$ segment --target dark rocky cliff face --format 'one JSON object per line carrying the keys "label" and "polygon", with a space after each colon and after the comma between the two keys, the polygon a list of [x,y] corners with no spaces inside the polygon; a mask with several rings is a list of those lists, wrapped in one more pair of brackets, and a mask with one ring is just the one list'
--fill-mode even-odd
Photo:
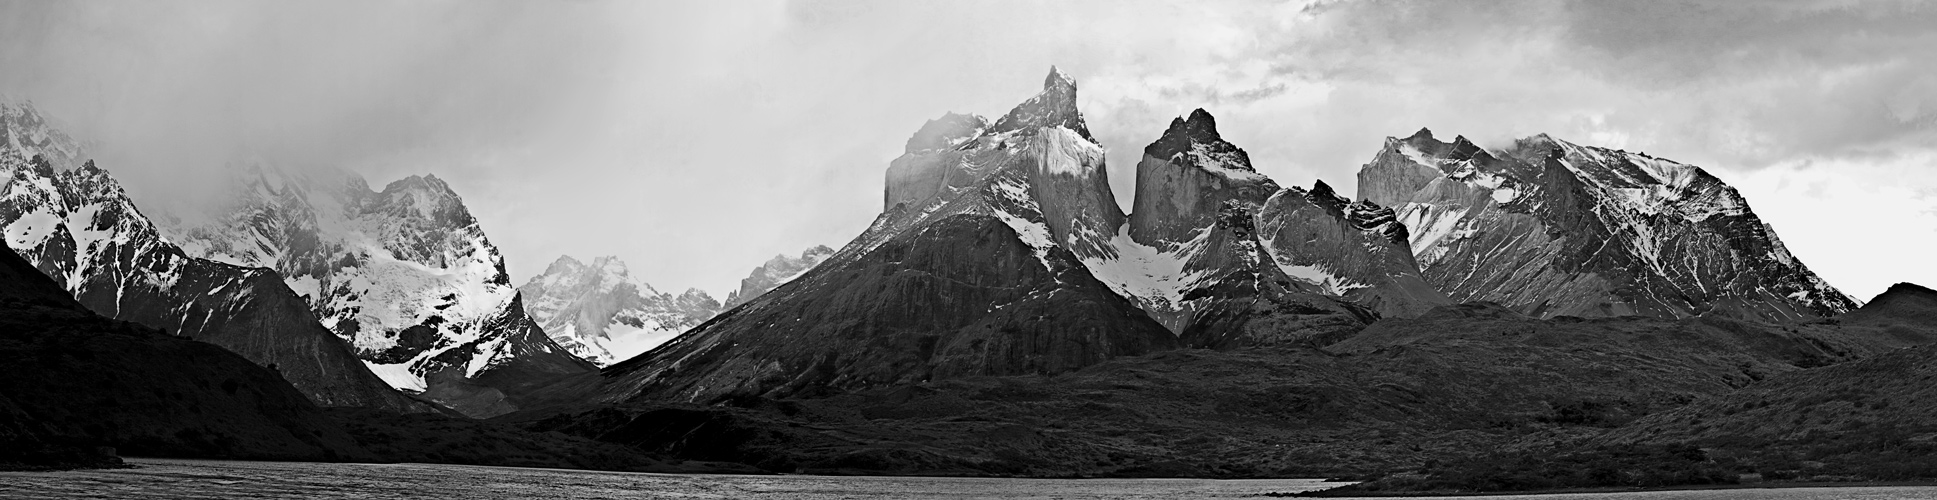
{"label": "dark rocky cliff face", "polygon": [[278,370],[265,368],[217,346],[170,336],[134,323],[103,318],[82,307],[57,284],[9,248],[0,248],[0,365],[8,368],[8,376],[0,379],[0,469],[111,465],[119,460],[95,447],[108,446],[125,455],[290,460],[350,460],[371,458],[345,432],[285,380]]}
{"label": "dark rocky cliff face", "polygon": [[978,118],[947,117],[929,123],[910,143],[910,151],[892,163],[887,176],[887,209],[865,233],[804,275],[699,326],[653,352],[605,370],[599,399],[708,401],[737,396],[814,396],[861,388],[974,375],[1060,373],[1120,356],[1176,347],[1178,338],[1096,279],[1083,262],[1084,255],[1103,256],[1124,219],[1107,187],[1100,148],[1089,138],[1074,108],[1074,83],[1053,73],[1044,90],[989,128]]}
{"label": "dark rocky cliff face", "polygon": [[1412,250],[1427,280],[1456,301],[1492,301],[1539,317],[1641,315],[1668,317],[1720,314],[1769,319],[1787,319],[1832,315],[1854,308],[1857,303],[1827,284],[1794,258],[1735,190],[1699,168],[1643,154],[1579,146],[1542,135],[1520,140],[1507,150],[1490,153],[1461,138],[1445,144],[1423,131],[1405,139],[1391,139],[1360,173],[1361,192],[1398,204],[1399,220],[1408,227]]}
{"label": "dark rocky cliff face", "polygon": [[107,172],[88,163],[72,171],[58,172],[45,159],[29,160],[10,149],[0,151],[0,169],[9,179],[0,195],[0,223],[8,227],[7,242],[91,310],[106,316],[217,344],[263,366],[272,366],[319,405],[378,407],[426,412],[429,408],[390,389],[358,361],[347,345],[320,326],[303,301],[271,272],[193,258],[162,237]]}
{"label": "dark rocky cliff face", "polygon": [[1418,279],[1416,265],[1392,235],[1405,231],[1371,205],[1356,205],[1333,194],[1322,182],[1312,191],[1283,188],[1254,169],[1246,152],[1220,137],[1214,116],[1201,109],[1174,120],[1164,134],[1146,148],[1139,164],[1135,202],[1124,235],[1113,242],[1120,258],[1090,261],[1118,290],[1193,345],[1222,346],[1308,340],[1313,336],[1331,338],[1350,333],[1379,314],[1414,315],[1447,300]]}

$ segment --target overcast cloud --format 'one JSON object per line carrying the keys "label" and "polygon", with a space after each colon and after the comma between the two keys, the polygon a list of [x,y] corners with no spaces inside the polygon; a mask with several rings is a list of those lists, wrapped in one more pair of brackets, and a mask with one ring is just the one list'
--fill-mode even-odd
{"label": "overcast cloud", "polygon": [[1457,1],[1183,2],[820,2],[6,2],[0,10],[0,93],[35,104],[91,146],[92,157],[128,182],[138,201],[187,197],[221,164],[248,161],[355,169],[378,185],[410,174],[435,173],[461,192],[522,283],[559,255],[620,255],[639,276],[665,291],[701,286],[720,297],[761,260],[816,244],[838,246],[860,232],[880,209],[883,170],[923,121],[951,111],[997,116],[1038,90],[1050,64],[1076,77],[1091,129],[1105,144],[1120,203],[1128,204],[1136,156],[1176,116],[1202,106],[1217,115],[1224,133],[1281,184],[1307,185],[1321,178],[1345,192],[1384,138],[1424,128],[1490,145],[1543,131],[1578,143],[1639,150],[1703,166],[1738,187],[1806,263],[1850,294],[1865,299],[1898,280],[1937,285],[1937,267],[1926,256],[1937,240],[1937,50],[1937,9],[1924,2],[1461,2]]}

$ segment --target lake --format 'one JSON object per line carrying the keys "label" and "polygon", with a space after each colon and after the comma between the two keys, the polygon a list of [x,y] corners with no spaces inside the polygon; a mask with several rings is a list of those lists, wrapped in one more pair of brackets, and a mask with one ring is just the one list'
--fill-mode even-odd
{"label": "lake", "polygon": [[[0,472],[0,498],[133,498],[156,499],[203,498],[542,499],[548,498],[801,499],[1003,499],[1007,498],[1082,499],[1127,499],[1258,498],[1261,493],[1306,491],[1332,486],[1317,480],[1085,479],[1079,480],[958,478],[676,475],[416,464],[351,464],[150,459],[128,459],[137,469],[20,473]],[[1514,498],[1570,500],[1715,500],[1750,499],[1813,500],[1847,499],[1885,500],[1937,498],[1937,486],[1725,490],[1523,496]]]}

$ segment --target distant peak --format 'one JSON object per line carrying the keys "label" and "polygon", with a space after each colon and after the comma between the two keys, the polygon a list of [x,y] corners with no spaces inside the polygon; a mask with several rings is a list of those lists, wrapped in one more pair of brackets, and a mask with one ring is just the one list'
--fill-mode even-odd
{"label": "distant peak", "polygon": [[949,112],[938,118],[929,120],[906,142],[905,149],[906,153],[952,147],[972,139],[988,125],[986,120],[979,116]]}
{"label": "distant peak", "polygon": [[629,274],[626,264],[616,256],[603,256],[595,259],[593,265],[599,269],[615,275],[624,276]]}
{"label": "distant peak", "polygon": [[1423,127],[1410,136],[1404,139],[1408,141],[1421,140],[1436,140],[1432,132],[1429,128]]}
{"label": "distant peak", "polygon": [[1074,89],[1076,85],[1075,79],[1060,71],[1056,66],[1052,65],[1048,75],[1045,79],[1044,88],[1046,90],[1062,87]]}
{"label": "distant peak", "polygon": [[1319,194],[1336,197],[1336,191],[1326,183],[1321,180],[1315,180],[1311,193],[1315,194]]}
{"label": "distant peak", "polygon": [[565,274],[573,272],[584,267],[582,262],[568,255],[562,255],[548,266],[544,274],[551,275]]}
{"label": "distant peak", "polygon": [[1318,206],[1335,215],[1340,216],[1345,216],[1345,208],[1350,204],[1348,200],[1338,196],[1333,188],[1321,180],[1314,180],[1313,187],[1304,193],[1306,200],[1314,205]]}
{"label": "distant peak", "polygon": [[1155,158],[1167,160],[1177,155],[1195,156],[1206,154],[1220,158],[1223,167],[1249,171],[1253,170],[1247,154],[1240,148],[1222,139],[1217,127],[1214,115],[1199,107],[1184,117],[1175,118],[1159,139],[1145,148],[1145,154]]}
{"label": "distant peak", "polygon": [[992,133],[1002,133],[1021,130],[1026,131],[1039,127],[1062,127],[1073,131],[1093,144],[1095,140],[1090,133],[1077,106],[1077,87],[1074,80],[1053,66],[1041,92],[1017,106],[993,124],[988,130]]}
{"label": "distant peak", "polygon": [[385,187],[384,192],[391,192],[395,190],[410,190],[423,189],[454,196],[455,192],[451,189],[447,183],[432,174],[412,175],[392,182]]}

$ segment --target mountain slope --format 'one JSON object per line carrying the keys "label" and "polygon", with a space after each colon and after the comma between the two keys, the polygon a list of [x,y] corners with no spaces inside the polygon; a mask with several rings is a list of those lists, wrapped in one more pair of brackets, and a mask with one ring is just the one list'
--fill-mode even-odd
{"label": "mountain slope", "polygon": [[252,165],[235,170],[229,198],[201,213],[186,213],[169,219],[165,230],[191,255],[239,265],[273,268],[299,293],[326,328],[351,344],[368,367],[395,388],[418,393],[476,418],[513,411],[523,391],[548,379],[592,372],[595,367],[553,342],[527,314],[504,269],[502,257],[455,192],[436,176],[410,176],[373,191],[359,175],[339,170],[302,171]]}
{"label": "mountain slope", "polygon": [[[348,347],[322,327],[301,300],[272,272],[192,258],[166,239],[133,204],[113,176],[89,162],[72,171],[58,171],[45,157],[25,158],[14,148],[0,148],[0,172],[7,180],[0,192],[0,225],[5,227],[6,243],[96,313],[223,346],[260,365],[276,367],[298,389],[322,406],[363,406],[428,412],[426,407],[390,389],[358,361]],[[65,138],[53,130],[25,134],[45,138]],[[79,151],[72,144],[54,147],[42,143],[41,149]],[[46,123],[37,116],[29,123]],[[7,114],[23,112],[11,107]]]}
{"label": "mountain slope", "polygon": [[798,257],[778,255],[753,270],[749,277],[742,280],[740,288],[730,292],[724,304],[724,308],[731,308],[748,301],[798,276],[817,265],[833,254],[834,250],[824,245],[819,245],[806,250]]}
{"label": "mountain slope", "polygon": [[0,248],[0,363],[9,373],[0,379],[0,469],[113,465],[115,452],[151,456],[292,460],[369,459],[368,453],[273,369],[263,368],[231,352],[209,344],[169,336],[150,328],[97,316],[67,295],[63,288],[9,248]]}
{"label": "mountain slope", "polygon": [[703,291],[692,288],[677,296],[660,292],[631,276],[624,263],[616,257],[600,257],[587,264],[568,256],[562,256],[520,288],[528,312],[556,342],[584,358],[605,365],[631,358],[656,347],[682,332],[710,318],[721,310],[721,305]]}
{"label": "mountain slope", "polygon": [[1636,315],[1683,317],[1714,313],[1769,319],[1792,319],[1833,315],[1855,308],[1857,303],[1823,281],[1789,253],[1771,229],[1756,217],[1737,191],[1697,167],[1643,154],[1576,145],[1541,135],[1519,140],[1505,151],[1486,151],[1461,138],[1445,144],[1423,130],[1409,138],[1392,138],[1359,173],[1360,192],[1377,204],[1399,207],[1399,219],[1410,229],[1411,247],[1426,279],[1456,301],[1493,301],[1538,317]]}
{"label": "mountain slope", "polygon": [[1081,259],[1110,252],[1108,238],[1125,222],[1109,191],[1100,147],[1090,138],[1075,107],[1075,82],[1052,70],[1041,92],[992,124],[978,117],[955,115],[928,122],[887,170],[886,210],[867,231],[807,273],[703,324],[645,355],[607,368],[598,399],[709,401],[738,396],[810,396],[869,387],[973,375],[1065,372],[1114,357],[1175,347],[1177,337],[1093,277]]}

